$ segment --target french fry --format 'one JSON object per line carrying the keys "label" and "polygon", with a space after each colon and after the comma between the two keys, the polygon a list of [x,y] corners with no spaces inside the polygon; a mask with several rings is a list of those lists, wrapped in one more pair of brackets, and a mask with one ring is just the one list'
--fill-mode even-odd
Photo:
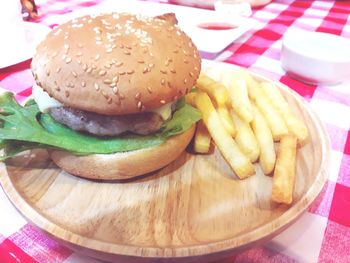
{"label": "french fry", "polygon": [[224,106],[228,104],[229,100],[229,98],[228,93],[226,89],[221,83],[217,82],[211,78],[204,74],[200,74],[200,75],[196,83],[196,87],[200,90],[205,92],[214,100],[218,107],[219,106]]}
{"label": "french fry", "polygon": [[231,115],[229,111],[226,107],[222,106],[221,106],[217,108],[217,111],[223,124],[223,125],[228,132],[232,137],[235,137],[236,135],[236,129],[232,119]]}
{"label": "french fry", "polygon": [[293,200],[293,192],[295,181],[296,159],[297,138],[293,135],[287,135],[282,137],[279,145],[276,162],[272,185],[272,200],[279,203],[291,204]]}
{"label": "french fry", "polygon": [[248,89],[248,93],[249,97],[251,100],[255,100],[255,99],[258,94],[257,90],[261,89],[260,88],[260,84],[247,70],[243,69],[239,69],[236,73],[236,78],[240,79],[244,79],[247,85]]}
{"label": "french fry", "polygon": [[255,173],[254,167],[250,161],[241,151],[234,140],[226,130],[223,126],[219,116],[212,103],[209,97],[206,93],[202,92],[198,92],[195,98],[196,105],[199,110],[202,114],[202,119],[205,124],[215,143],[225,159],[236,174],[241,180],[252,175]]}
{"label": "french fry", "polygon": [[255,162],[259,157],[260,151],[258,143],[251,128],[248,123],[247,123],[239,118],[236,114],[232,114],[233,121],[236,127],[237,133],[235,139],[237,143],[237,144],[244,154],[249,158],[251,162]]}
{"label": "french fry", "polygon": [[185,95],[185,99],[186,103],[187,103],[195,107],[195,100],[196,92],[191,92]]}
{"label": "french fry", "polygon": [[288,129],[283,118],[277,110],[270,104],[269,100],[266,95],[261,88],[259,90],[259,88],[254,91],[256,94],[255,99],[255,103],[258,108],[265,118],[271,130],[273,137],[274,141],[278,141],[282,138],[281,137],[287,134],[288,134]]}
{"label": "french fry", "polygon": [[271,174],[274,169],[276,160],[276,156],[272,134],[270,129],[266,121],[261,113],[255,105],[253,104],[254,119],[251,123],[251,125],[260,148],[260,153],[259,162],[265,175]]}
{"label": "french fry", "polygon": [[248,95],[248,91],[247,84],[245,79],[238,77],[237,79],[237,75],[231,74],[223,74],[223,83],[226,87],[230,96],[231,100],[232,107],[239,117],[246,122],[249,123],[253,120],[253,114],[250,101]]}
{"label": "french fry", "polygon": [[219,80],[221,80],[223,74],[225,74],[225,70],[224,72],[221,68],[212,67],[212,68],[207,69],[205,73],[205,75],[209,76],[209,77],[215,81],[219,82]]}
{"label": "french fry", "polygon": [[281,115],[284,119],[288,129],[290,133],[294,134],[298,139],[298,145],[300,146],[305,145],[308,139],[308,130],[305,124],[298,118],[293,114],[287,102],[276,86],[274,84],[266,82],[261,83],[261,87],[266,95],[270,102],[274,107]]}
{"label": "french fry", "polygon": [[211,137],[207,129],[202,120],[201,120],[197,123],[196,130],[196,131],[194,139],[194,151],[198,153],[208,153],[210,148]]}

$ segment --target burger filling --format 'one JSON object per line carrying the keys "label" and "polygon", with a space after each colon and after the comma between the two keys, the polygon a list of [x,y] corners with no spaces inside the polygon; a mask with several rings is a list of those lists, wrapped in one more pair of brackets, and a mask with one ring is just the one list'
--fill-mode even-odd
{"label": "burger filling", "polygon": [[129,132],[142,135],[146,135],[151,134],[157,131],[161,128],[163,123],[171,117],[171,114],[174,109],[175,104],[170,103],[150,112],[146,112],[135,114],[113,116],[109,116],[91,112],[71,108],[64,106],[56,100],[49,97],[49,95],[38,86],[33,86],[33,96],[38,105],[39,109],[43,112],[48,112],[56,121],[65,125],[76,131],[82,131],[101,136],[115,136]]}

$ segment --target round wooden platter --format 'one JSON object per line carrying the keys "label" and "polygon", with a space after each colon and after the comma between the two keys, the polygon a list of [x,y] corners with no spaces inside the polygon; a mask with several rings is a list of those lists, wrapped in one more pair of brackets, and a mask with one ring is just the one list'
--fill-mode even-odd
{"label": "round wooden platter", "polygon": [[[219,258],[268,240],[280,232],[298,218],[319,194],[327,179],[329,155],[329,142],[324,128],[315,114],[301,97],[280,83],[276,83],[294,111],[307,124],[310,134],[310,142],[298,151],[297,157],[296,180],[293,203],[289,206],[274,203],[270,200],[272,178],[264,175],[256,163],[256,175],[241,181],[235,176],[216,149],[210,155],[198,155],[188,152],[183,153],[177,160],[159,171],[127,182],[101,182],[82,179],[63,172],[51,162],[45,150],[35,150],[29,154],[16,157],[0,166],[0,181],[4,190],[14,205],[27,219],[53,237],[74,249],[95,257],[116,262],[122,262],[187,261],[198,260],[202,262]],[[205,68],[217,67],[236,71],[237,67],[221,63],[204,62]],[[267,80],[259,75],[255,77]]]}

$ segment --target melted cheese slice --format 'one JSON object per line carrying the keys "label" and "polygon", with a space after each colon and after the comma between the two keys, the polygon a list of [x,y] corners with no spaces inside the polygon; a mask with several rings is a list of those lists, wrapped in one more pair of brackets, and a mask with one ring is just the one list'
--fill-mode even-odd
{"label": "melted cheese slice", "polygon": [[40,86],[36,85],[34,85],[32,90],[32,94],[34,99],[38,106],[40,111],[45,113],[48,112],[48,109],[54,107],[59,107],[63,106],[60,102],[53,98],[48,95],[48,93],[43,90]]}
{"label": "melted cheese slice", "polygon": [[171,116],[172,111],[171,109],[172,103],[167,103],[169,104],[166,104],[162,106],[161,107],[156,109],[151,110],[149,111],[154,112],[158,114],[162,117],[163,120],[168,120]]}
{"label": "melted cheese slice", "polygon": [[[48,112],[48,109],[55,107],[59,107],[63,106],[60,102],[53,98],[48,95],[48,93],[43,90],[40,86],[36,85],[33,86],[32,94],[41,112],[46,113]],[[164,105],[159,108],[151,110],[151,112],[155,112],[161,116],[163,120],[166,120],[170,118],[172,112],[171,109],[172,103],[169,103]]]}

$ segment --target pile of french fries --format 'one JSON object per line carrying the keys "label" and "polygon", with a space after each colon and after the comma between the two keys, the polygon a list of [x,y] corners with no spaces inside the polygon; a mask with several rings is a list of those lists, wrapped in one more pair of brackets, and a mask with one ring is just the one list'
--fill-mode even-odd
{"label": "pile of french fries", "polygon": [[273,175],[271,199],[275,202],[289,204],[293,201],[293,193],[295,178],[296,154],[297,148],[303,146],[308,140],[308,130],[306,126],[292,111],[277,87],[272,82],[258,82],[247,70],[241,69],[236,72],[227,72],[217,71],[211,73],[221,81],[217,81],[202,73],[198,80],[194,91],[186,95],[186,101],[196,107],[202,113],[202,120],[198,123],[194,139],[194,152],[205,154],[209,152],[212,139],[227,162],[238,177],[243,179],[255,174],[255,168],[253,164],[258,161],[265,175]]}

